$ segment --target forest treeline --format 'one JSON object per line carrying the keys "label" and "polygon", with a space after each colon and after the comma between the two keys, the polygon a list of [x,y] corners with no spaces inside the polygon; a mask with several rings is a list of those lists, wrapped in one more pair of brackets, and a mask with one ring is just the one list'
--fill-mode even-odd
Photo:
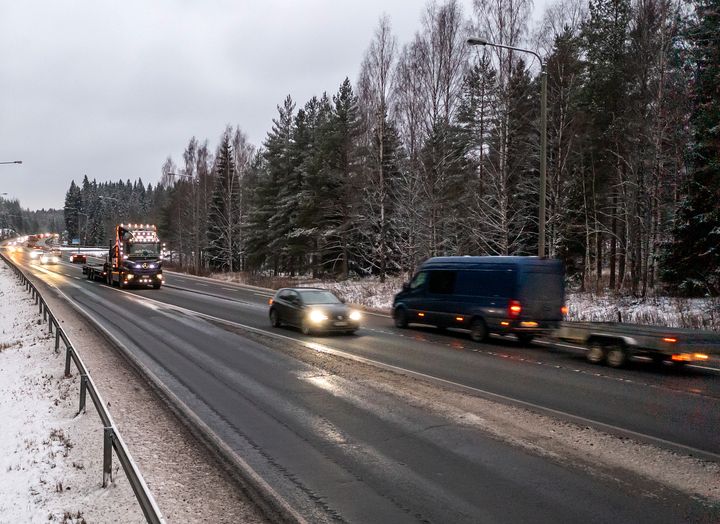
{"label": "forest treeline", "polygon": [[270,130],[261,146],[251,144],[239,126],[225,128],[217,145],[191,137],[181,159],[166,158],[156,187],[137,182],[97,183],[86,179],[67,190],[64,221],[70,237],[85,236],[93,242],[105,243],[109,225],[123,219],[160,223],[163,236],[184,265],[196,270],[255,271],[322,276],[385,275],[411,271],[425,258],[437,255],[532,255],[537,254],[540,132],[540,65],[532,54],[491,46],[468,46],[467,37],[480,36],[492,43],[532,49],[544,58],[548,86],[546,255],[561,258],[578,288],[646,294],[662,285],[687,295],[720,293],[720,109],[717,86],[720,75],[720,0],[619,0],[561,0],[549,6],[537,27],[528,27],[532,5],[529,0],[506,2],[475,0],[469,14],[454,0],[427,3],[412,41],[398,43],[388,17],[381,17],[364,55],[357,81],[343,80],[335,93],[321,93],[302,103],[289,96],[279,104]]}

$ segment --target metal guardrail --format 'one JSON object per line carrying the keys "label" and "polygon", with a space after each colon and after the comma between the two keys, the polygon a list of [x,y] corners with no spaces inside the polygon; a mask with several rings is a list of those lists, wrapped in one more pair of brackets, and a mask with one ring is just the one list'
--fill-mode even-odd
{"label": "metal guardrail", "polygon": [[72,377],[71,368],[73,362],[80,376],[79,408],[78,413],[86,412],[86,400],[88,393],[103,424],[104,432],[103,443],[103,487],[107,487],[112,481],[112,450],[114,449],[117,457],[133,490],[147,522],[154,524],[166,523],[137,466],[131,456],[102,398],[78,353],[75,349],[42,296],[35,286],[18,267],[9,259],[4,254],[0,253],[0,257],[14,271],[24,287],[31,295],[39,309],[38,314],[43,316],[43,320],[48,323],[49,332],[55,335],[55,351],[59,354],[61,340],[64,345],[66,354],[64,371],[66,377]]}

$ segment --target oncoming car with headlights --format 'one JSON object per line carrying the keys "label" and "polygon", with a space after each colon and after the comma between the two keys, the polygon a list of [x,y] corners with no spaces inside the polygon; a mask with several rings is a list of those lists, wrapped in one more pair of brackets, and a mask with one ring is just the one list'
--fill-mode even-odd
{"label": "oncoming car with headlights", "polygon": [[284,288],[279,290],[269,302],[269,313],[270,321],[273,327],[278,327],[285,325],[298,327],[306,335],[316,332],[340,332],[352,334],[360,327],[361,313],[351,308],[329,290],[316,288]]}
{"label": "oncoming car with headlights", "polygon": [[40,256],[40,260],[41,264],[56,264],[60,263],[61,257],[61,252],[57,250],[50,251],[46,251]]}

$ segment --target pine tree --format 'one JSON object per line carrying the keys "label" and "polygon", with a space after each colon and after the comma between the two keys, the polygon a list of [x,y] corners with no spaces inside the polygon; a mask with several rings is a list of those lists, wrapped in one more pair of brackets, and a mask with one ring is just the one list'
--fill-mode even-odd
{"label": "pine tree", "polygon": [[207,251],[210,263],[213,267],[225,271],[234,271],[236,267],[235,262],[239,256],[239,247],[236,241],[240,227],[239,218],[239,199],[240,189],[239,178],[233,156],[230,131],[226,130],[223,135],[216,159],[215,171],[216,181],[212,196],[208,220],[208,247]]}
{"label": "pine tree", "polygon": [[76,185],[74,181],[71,181],[70,187],[66,194],[64,209],[65,228],[66,228],[69,241],[73,239],[79,238],[80,224],[80,216],[79,214],[82,210],[82,196],[80,188]]}
{"label": "pine tree", "polygon": [[720,74],[720,0],[696,0],[695,5],[697,18],[690,28],[687,37],[692,47],[692,64],[694,72],[694,90],[692,94],[693,109],[690,122],[693,134],[693,142],[690,154],[690,171],[686,186],[686,194],[677,212],[670,245],[666,248],[662,278],[678,291],[689,295],[720,294],[720,189],[720,93],[718,89]]}

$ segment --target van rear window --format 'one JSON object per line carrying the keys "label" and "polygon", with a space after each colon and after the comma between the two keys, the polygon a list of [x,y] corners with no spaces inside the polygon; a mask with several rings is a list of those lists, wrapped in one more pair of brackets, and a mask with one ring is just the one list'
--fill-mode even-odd
{"label": "van rear window", "polygon": [[563,281],[562,276],[556,273],[534,272],[528,272],[523,276],[522,289],[523,296],[538,298],[542,297],[546,300],[561,300],[563,296]]}

